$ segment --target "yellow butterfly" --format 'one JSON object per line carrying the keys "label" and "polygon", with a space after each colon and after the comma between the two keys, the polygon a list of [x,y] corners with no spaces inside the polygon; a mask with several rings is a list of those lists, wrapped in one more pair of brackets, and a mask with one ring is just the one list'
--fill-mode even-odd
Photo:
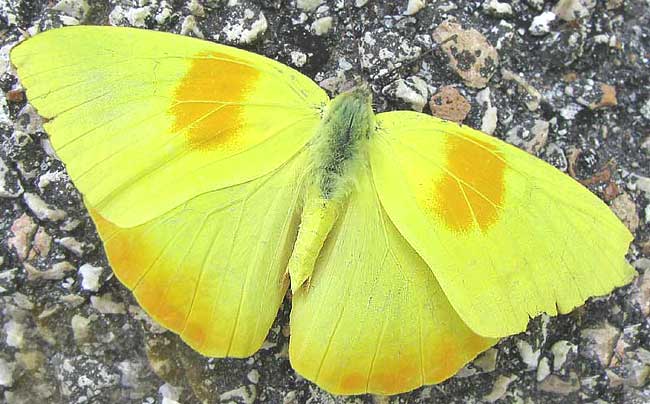
{"label": "yellow butterfly", "polygon": [[632,236],[602,201],[569,177],[544,162],[497,139],[467,127],[414,112],[372,113],[370,92],[362,87],[330,98],[309,78],[275,61],[242,50],[182,36],[136,29],[86,26],[50,30],[15,47],[10,54],[30,101],[46,119],[44,126],[95,221],[114,272],[151,316],[207,357],[246,357],[260,349],[290,284],[292,295],[290,361],[297,372],[330,392],[340,394],[374,393],[395,394],[447,379],[501,337],[524,331],[531,316],[569,312],[592,296],[604,294],[631,281],[636,272],[624,260]]}

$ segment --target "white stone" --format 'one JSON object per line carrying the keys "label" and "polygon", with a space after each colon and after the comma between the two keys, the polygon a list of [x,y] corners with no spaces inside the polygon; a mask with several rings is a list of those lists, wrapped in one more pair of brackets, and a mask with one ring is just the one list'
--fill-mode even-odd
{"label": "white stone", "polygon": [[509,16],[513,14],[512,6],[508,3],[502,2],[497,1],[499,0],[489,0],[488,2],[484,3],[483,8],[489,13],[500,16]]}
{"label": "white stone", "polygon": [[307,62],[307,56],[305,53],[298,51],[292,51],[290,55],[291,59],[293,65],[297,67],[301,67],[305,65]]}
{"label": "white stone", "polygon": [[151,6],[144,6],[146,7],[135,8],[129,9],[125,14],[126,18],[131,26],[143,28],[146,24],[146,18],[151,15]]}
{"label": "white stone", "polygon": [[110,294],[108,293],[101,296],[91,296],[91,305],[98,311],[103,314],[122,314],[126,312],[125,308],[123,303],[113,301]]}
{"label": "white stone", "polygon": [[167,3],[163,2],[160,8],[158,13],[154,16],[155,21],[159,24],[163,24],[169,20],[169,19],[172,15],[172,10],[168,5]]}
{"label": "white stone", "polygon": [[564,340],[560,340],[553,344],[551,351],[554,356],[553,365],[553,369],[556,371],[560,370],[566,361],[568,354],[571,352],[575,353],[577,348],[576,346],[568,341]]}
{"label": "white stone", "polygon": [[201,17],[205,16],[205,11],[203,6],[200,2],[199,0],[191,0],[187,7],[191,14],[195,16]]}
{"label": "white stone", "polygon": [[428,100],[428,88],[426,82],[415,75],[409,78],[413,83],[413,88],[406,84],[405,80],[399,79],[395,94],[397,97],[410,104],[412,109],[421,113]]}
{"label": "white stone", "polygon": [[320,36],[325,34],[331,30],[333,23],[333,19],[330,15],[316,19],[311,25],[311,29],[316,35]]}
{"label": "white stone", "polygon": [[248,380],[252,383],[256,385],[259,381],[259,377],[260,377],[259,373],[256,369],[252,369],[247,375]]}
{"label": "white stone", "polygon": [[181,388],[174,386],[168,383],[164,383],[158,390],[159,392],[163,398],[163,399],[167,399],[171,402],[177,402],[180,398],[182,390]]}
{"label": "white stone", "polygon": [[67,178],[67,174],[63,171],[48,171],[48,172],[40,176],[37,185],[41,191],[53,182],[56,182]]}
{"label": "white stone", "polygon": [[534,351],[531,345],[527,341],[519,339],[516,343],[518,349],[523,362],[527,365],[528,369],[535,369],[538,363],[540,355],[540,350]]}
{"label": "white stone", "polygon": [[59,11],[68,16],[73,17],[78,20],[83,18],[89,10],[90,8],[86,0],[61,0],[51,8],[54,10]]}
{"label": "white stone", "polygon": [[6,344],[11,347],[19,348],[22,347],[24,340],[24,332],[25,328],[23,324],[19,323],[14,320],[9,320],[4,326],[4,331],[6,335]]}
{"label": "white stone", "polygon": [[59,17],[63,25],[68,26],[73,26],[80,25],[80,20],[77,19],[77,18],[69,16],[61,16]]}
{"label": "white stone", "polygon": [[187,15],[182,21],[180,35],[188,35],[192,34],[196,37],[200,38],[204,38],[203,34],[200,30],[197,24],[196,18],[192,15]]}
{"label": "white stone", "polygon": [[551,372],[549,359],[547,357],[543,357],[539,362],[537,369],[536,376],[536,380],[539,382],[543,381]]}
{"label": "white stone", "polygon": [[228,41],[244,44],[252,43],[264,33],[268,27],[267,21],[263,13],[260,12],[256,21],[253,22],[250,29],[245,29],[241,23],[232,24],[228,23],[224,28],[223,31]]}
{"label": "white stone", "polygon": [[44,279],[49,280],[60,280],[64,278],[68,272],[72,272],[76,269],[73,265],[66,261],[62,261],[53,264],[51,268],[44,271],[40,271],[27,262],[23,263],[23,267],[27,273],[27,279],[30,280]]}
{"label": "white stone", "polygon": [[407,6],[406,10],[403,15],[415,15],[415,14],[426,6],[426,0],[409,0]]}
{"label": "white stone", "polygon": [[13,377],[13,373],[15,369],[15,363],[5,361],[3,358],[0,358],[0,386],[9,387],[13,385],[14,381]]}
{"label": "white stone", "polygon": [[324,2],[324,0],[297,0],[296,3],[297,8],[298,8],[305,11],[312,11],[314,10]]}
{"label": "white stone", "polygon": [[39,219],[43,220],[58,221],[63,220],[66,216],[66,212],[60,209],[51,206],[41,199],[39,195],[28,192],[23,193],[23,198],[28,207]]}
{"label": "white stone", "polygon": [[550,31],[550,24],[556,19],[556,15],[552,12],[547,11],[533,18],[533,20],[529,28],[530,35],[539,36],[547,35]]}
{"label": "white stone", "polygon": [[488,134],[493,134],[497,127],[498,119],[497,108],[492,105],[491,100],[491,93],[489,87],[487,87],[477,93],[476,98],[478,103],[485,107],[485,112],[482,118],[481,125],[481,131]]}
{"label": "white stone", "polygon": [[560,0],[553,9],[553,12],[560,18],[565,21],[571,21],[589,16],[596,5],[596,0]]}
{"label": "white stone", "polygon": [[246,404],[251,404],[255,402],[257,397],[257,390],[255,385],[251,385],[249,386],[243,386],[239,388],[222,393],[219,398],[223,402],[242,402]]}
{"label": "white stone", "polygon": [[75,340],[79,343],[86,341],[88,337],[89,331],[90,319],[77,314],[75,314],[71,320],[71,327],[73,331],[73,336]]}
{"label": "white stone", "polygon": [[72,237],[63,237],[63,238],[55,240],[57,244],[62,246],[73,253],[78,256],[82,256],[84,252],[85,243],[79,242],[76,238]]}
{"label": "white stone", "polygon": [[79,268],[79,272],[82,277],[82,282],[81,287],[85,290],[93,291],[97,291],[100,285],[99,281],[103,268],[101,267],[96,267],[89,264],[84,264]]}
{"label": "white stone", "polygon": [[508,376],[499,375],[496,379],[491,392],[483,397],[484,402],[493,403],[498,401],[505,396],[508,387],[510,383],[511,383],[518,378],[514,375]]}

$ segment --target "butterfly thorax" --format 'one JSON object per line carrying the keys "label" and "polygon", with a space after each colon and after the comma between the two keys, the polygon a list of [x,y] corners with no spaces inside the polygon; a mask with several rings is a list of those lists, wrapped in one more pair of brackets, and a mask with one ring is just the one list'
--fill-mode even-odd
{"label": "butterfly thorax", "polygon": [[317,183],[322,199],[336,199],[345,194],[348,187],[348,182],[352,180],[354,168],[362,157],[363,146],[374,130],[374,115],[372,109],[370,92],[364,86],[341,94],[332,100],[326,111],[323,119],[313,139],[311,151],[314,168],[313,175]]}
{"label": "butterfly thorax", "polygon": [[327,107],[322,121],[310,143],[309,151],[311,155],[311,168],[305,190],[299,233],[289,262],[287,271],[291,278],[292,289],[294,293],[311,277],[317,257],[327,236],[332,229],[346,202],[347,196],[354,185],[357,172],[366,162],[364,146],[374,131],[375,125],[371,102],[371,95],[367,88],[361,87],[341,94],[332,100]]}

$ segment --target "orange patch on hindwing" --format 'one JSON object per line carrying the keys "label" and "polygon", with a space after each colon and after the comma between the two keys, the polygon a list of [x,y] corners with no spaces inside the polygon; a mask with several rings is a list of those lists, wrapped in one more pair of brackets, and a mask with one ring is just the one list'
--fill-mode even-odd
{"label": "orange patch on hindwing", "polygon": [[449,229],[455,232],[466,232],[475,227],[484,232],[497,222],[505,193],[504,174],[506,166],[497,148],[493,145],[473,137],[467,137],[451,133],[446,139],[446,160],[445,173],[441,178],[436,180],[432,190],[431,207],[435,215],[442,219]]}
{"label": "orange patch on hindwing", "polygon": [[184,325],[190,307],[182,301],[174,301],[163,296],[176,269],[176,263],[159,258],[160,251],[154,248],[157,244],[148,233],[148,224],[130,228],[121,228],[101,216],[96,210],[89,208],[89,212],[103,241],[106,254],[114,273],[123,284],[133,292],[142,308],[163,326],[176,332],[180,331]]}
{"label": "orange patch on hindwing", "polygon": [[172,129],[175,133],[184,131],[189,147],[194,150],[213,150],[225,147],[231,147],[237,143],[239,133],[243,125],[243,109],[241,103],[245,102],[260,72],[243,61],[233,56],[217,52],[202,52],[192,59],[190,67],[174,91],[174,98],[170,113],[175,117]]}

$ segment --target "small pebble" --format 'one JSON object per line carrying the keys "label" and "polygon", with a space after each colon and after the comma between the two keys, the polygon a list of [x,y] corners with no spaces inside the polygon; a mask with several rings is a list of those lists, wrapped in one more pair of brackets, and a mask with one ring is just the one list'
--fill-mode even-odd
{"label": "small pebble", "polygon": [[536,373],[536,379],[539,383],[540,382],[548,377],[548,376],[551,372],[549,359],[547,357],[543,357],[539,362]]}
{"label": "small pebble", "polygon": [[40,279],[51,280],[60,280],[64,278],[70,272],[72,272],[76,269],[73,265],[66,261],[54,263],[50,269],[43,271],[37,269],[27,262],[22,265],[27,273],[27,279],[32,281]]}
{"label": "small pebble", "polygon": [[259,372],[255,369],[252,369],[247,375],[248,380],[252,383],[254,384],[258,384],[260,375],[259,376]]}
{"label": "small pebble", "polygon": [[513,375],[507,376],[499,375],[496,380],[494,384],[491,392],[483,397],[484,402],[492,403],[496,402],[505,396],[509,385],[518,378]]}
{"label": "small pebble", "polygon": [[429,106],[433,115],[442,119],[448,120],[460,123],[465,119],[471,109],[471,105],[454,86],[444,86],[437,93],[433,95],[429,103]]}
{"label": "small pebble", "polygon": [[424,0],[408,0],[408,2],[406,10],[404,13],[404,15],[410,16],[415,14],[426,6],[426,1]]}
{"label": "small pebble", "polygon": [[13,235],[13,236],[8,239],[7,244],[15,250],[20,260],[23,261],[26,259],[31,248],[32,238],[37,230],[38,227],[31,217],[24,212],[19,218],[14,221],[10,229]]}
{"label": "small pebble", "polygon": [[637,230],[640,224],[640,219],[637,212],[635,203],[629,194],[623,192],[611,202],[611,209],[633,234]]}
{"label": "small pebble", "polygon": [[78,240],[73,237],[64,237],[55,241],[65,248],[73,253],[77,256],[81,257],[84,252],[84,243],[79,242]]}
{"label": "small pebble", "polygon": [[73,333],[74,338],[77,343],[81,343],[85,342],[88,338],[89,332],[90,319],[89,319],[78,314],[75,314],[71,320],[71,326]]}
{"label": "small pebble", "polygon": [[560,18],[565,21],[572,21],[589,16],[596,4],[596,0],[560,0],[553,9],[553,12]]}
{"label": "small pebble", "polygon": [[501,18],[508,17],[512,16],[513,14],[512,6],[507,2],[500,2],[497,0],[489,0],[483,4],[483,8],[487,14],[497,17]]}
{"label": "small pebble", "polygon": [[553,393],[561,395],[568,395],[577,391],[580,389],[580,384],[579,380],[577,376],[573,371],[569,375],[568,380],[564,380],[560,377],[553,374],[544,379],[543,381],[538,384],[538,389],[542,391]]}
{"label": "small pebble", "polygon": [[547,11],[533,18],[533,20],[529,28],[530,35],[538,36],[542,36],[548,34],[551,30],[551,24],[555,21],[556,17],[555,13]]}
{"label": "small pebble", "polygon": [[517,339],[516,344],[523,362],[527,365],[528,369],[532,370],[536,368],[539,361],[540,353],[542,353],[538,350],[533,350],[533,347],[526,341],[522,339]]}
{"label": "small pebble", "polygon": [[567,357],[570,353],[575,353],[577,349],[575,345],[568,341],[564,340],[560,340],[553,344],[551,348],[551,353],[552,351],[554,359],[553,362],[553,369],[556,371],[560,370],[566,361]]}
{"label": "small pebble", "polygon": [[614,346],[620,334],[619,330],[610,324],[606,322],[599,328],[589,328],[581,331],[581,345],[580,354],[591,359],[595,359],[604,367],[608,366],[611,358],[613,354]]}
{"label": "small pebble", "polygon": [[102,314],[122,314],[126,312],[124,304],[120,302],[113,301],[111,295],[107,293],[101,296],[91,296],[90,299],[92,307]]}
{"label": "small pebble", "polygon": [[499,65],[499,58],[496,50],[481,33],[474,29],[464,29],[457,23],[451,20],[447,20],[439,25],[433,32],[433,38],[445,52],[449,58],[449,62],[451,67],[465,82],[468,86],[476,88],[484,88],[487,84]]}
{"label": "small pebble", "polygon": [[33,243],[32,247],[33,247],[32,251],[42,257],[46,257],[50,251],[52,241],[52,237],[48,234],[44,228],[39,226],[39,227],[34,237]]}
{"label": "small pebble", "polygon": [[333,25],[333,18],[330,16],[326,16],[318,19],[313,22],[311,26],[311,29],[316,35],[321,36],[327,34],[331,29]]}
{"label": "small pebble", "polygon": [[82,277],[82,281],[81,286],[84,290],[95,291],[99,290],[100,282],[100,278],[103,268],[101,267],[96,267],[89,264],[84,264],[79,268],[79,272]]}
{"label": "small pebble", "polygon": [[8,362],[4,359],[0,357],[0,386],[8,387],[12,387],[14,382],[14,378],[13,374],[15,369],[15,363],[11,362]]}
{"label": "small pebble", "polygon": [[23,193],[23,198],[28,207],[40,220],[59,221],[63,220],[66,216],[66,213],[62,210],[52,206],[48,204],[44,201],[36,194],[28,192]]}
{"label": "small pebble", "polygon": [[491,94],[489,87],[487,87],[477,93],[476,97],[476,101],[485,108],[485,112],[482,118],[481,125],[481,131],[488,134],[493,134],[496,129],[498,121],[498,114],[497,108],[493,106],[491,99]]}

